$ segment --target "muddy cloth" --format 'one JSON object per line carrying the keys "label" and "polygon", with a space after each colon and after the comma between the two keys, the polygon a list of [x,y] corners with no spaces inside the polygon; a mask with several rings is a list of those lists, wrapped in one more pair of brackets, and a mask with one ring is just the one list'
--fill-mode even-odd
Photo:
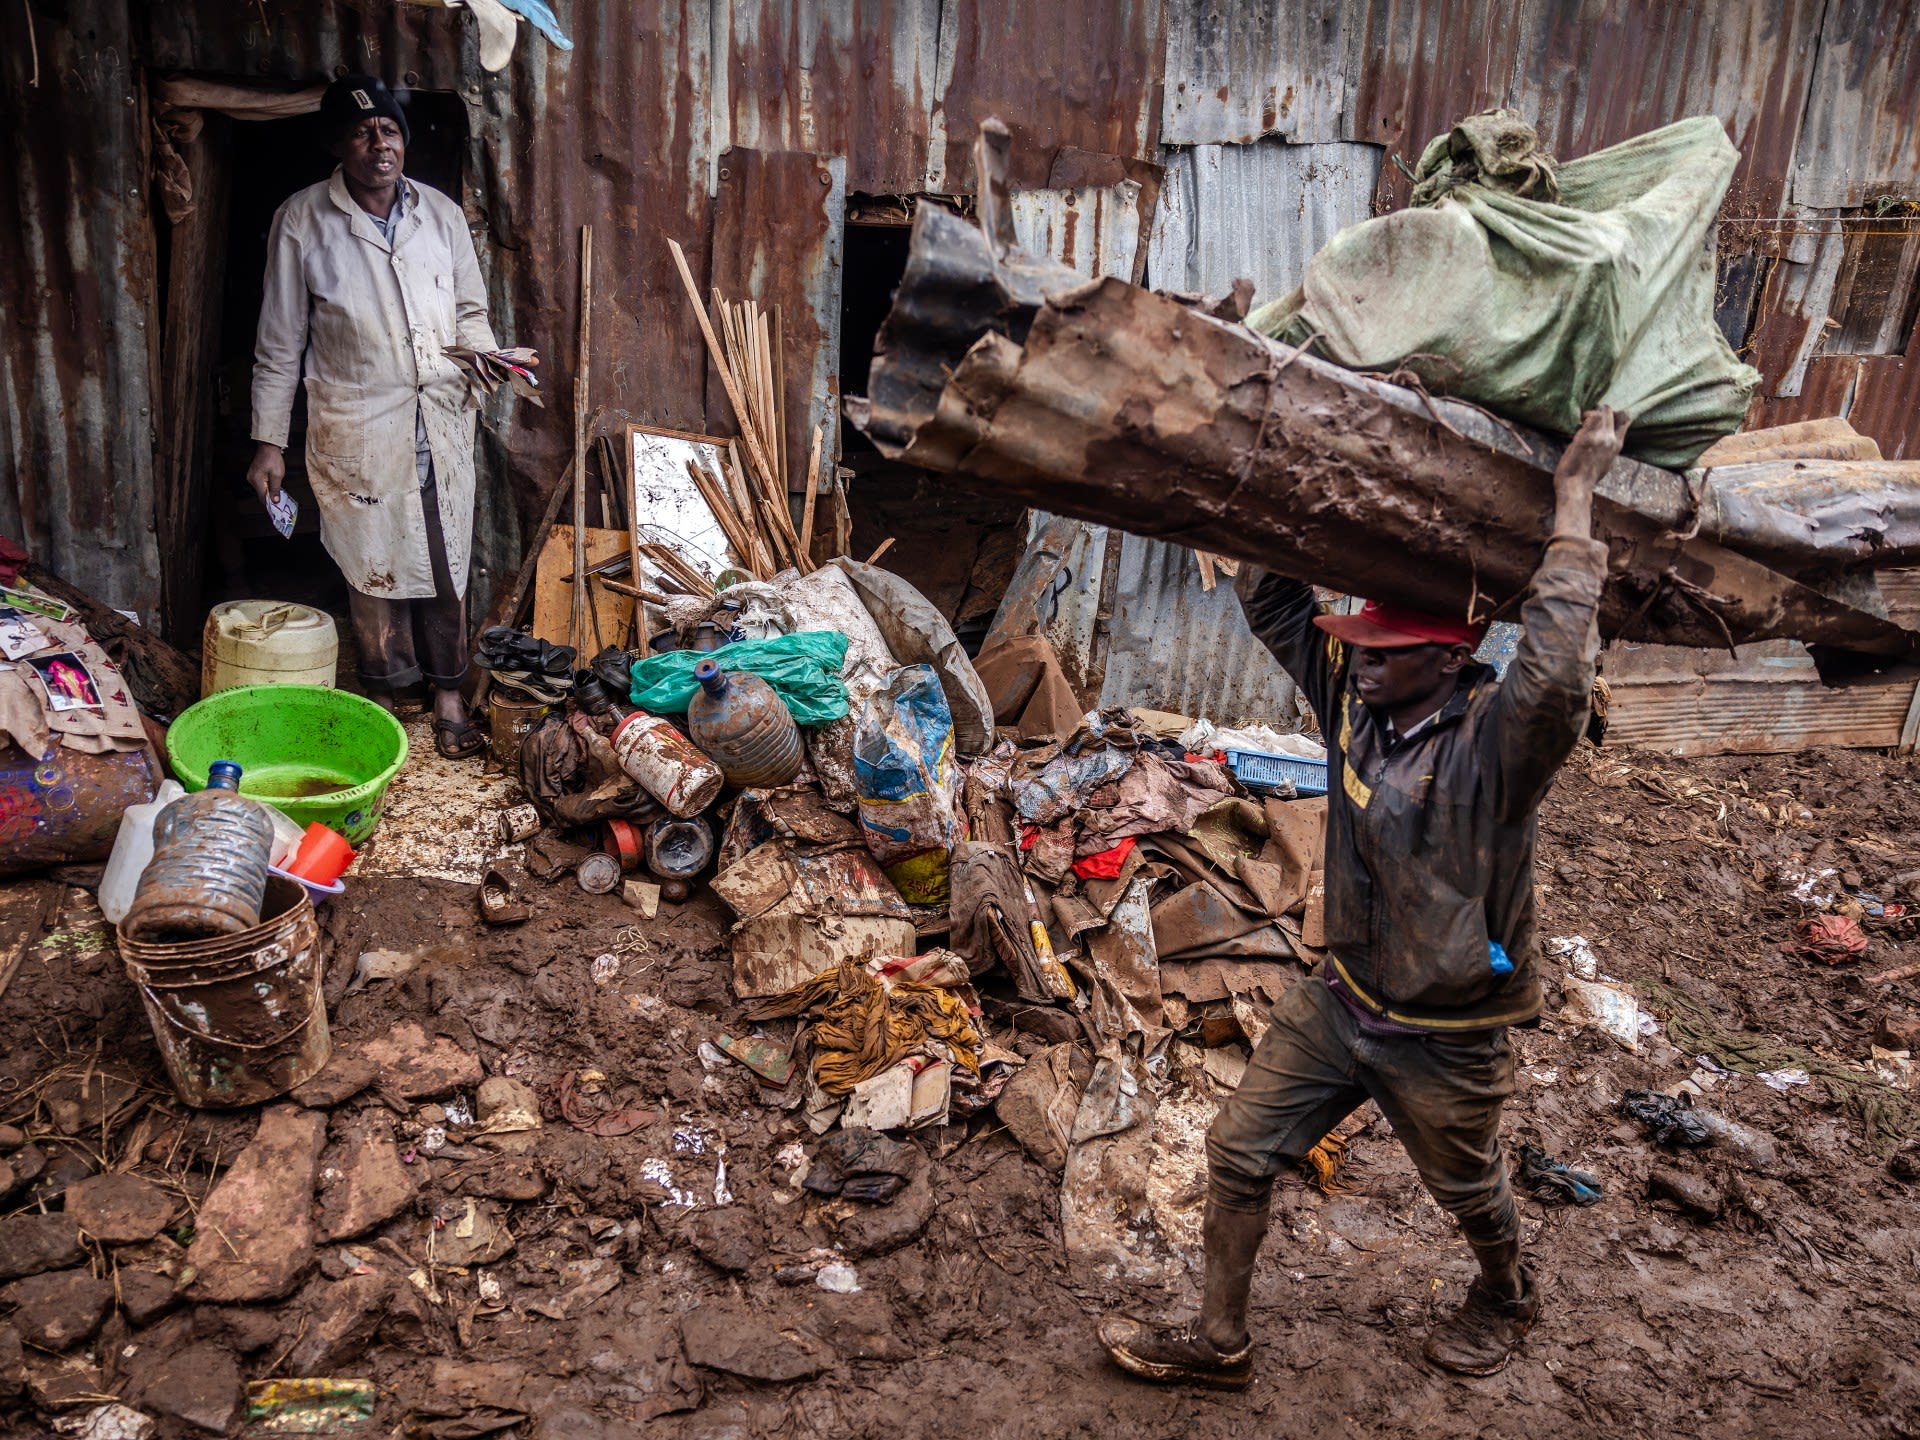
{"label": "muddy cloth", "polygon": [[848,961],[758,1005],[748,1017],[756,1021],[811,1013],[814,1081],[827,1095],[845,1096],[860,1082],[878,1074],[911,1055],[924,1054],[950,1059],[977,1076],[980,1039],[961,1000],[941,987],[886,981],[870,974],[858,961]]}
{"label": "muddy cloth", "polygon": [[840,1196],[868,1203],[883,1203],[893,1198],[911,1179],[919,1153],[912,1146],[893,1140],[872,1129],[857,1126],[836,1131],[821,1142],[802,1185],[808,1192],[824,1196]]}
{"label": "muddy cloth", "polygon": [[[1243,573],[1241,593],[1249,624],[1305,693],[1330,744],[1324,917],[1328,963],[1361,1006],[1393,1022],[1451,1033],[1535,1021],[1541,1008],[1533,869],[1539,804],[1585,728],[1598,648],[1596,613],[1608,552],[1600,541],[1551,540],[1521,611],[1523,632],[1503,680],[1483,664],[1472,666],[1434,722],[1400,739],[1360,701],[1352,685],[1345,647],[1312,625],[1317,609],[1310,586],[1269,574]],[[1504,974],[1494,966],[1489,942],[1498,942],[1512,965]]]}
{"label": "muddy cloth", "polygon": [[1009,846],[963,841],[953,851],[950,867],[950,947],[964,957],[972,974],[981,975],[998,963],[1006,967],[1022,1000],[1048,1004],[1056,997],[1043,975],[1040,958],[1031,932],[1027,882]]}
{"label": "muddy cloth", "polygon": [[1061,738],[1075,730],[1085,709],[1068,683],[1053,645],[1042,635],[1018,637],[995,644],[975,657],[974,668],[991,699],[995,722],[1002,728],[1013,729],[1024,739]]}
{"label": "muddy cloth", "polygon": [[1523,1145],[1519,1153],[1518,1179],[1520,1184],[1543,1203],[1564,1203],[1582,1207],[1591,1206],[1603,1198],[1604,1188],[1596,1177],[1586,1172],[1574,1170],[1532,1145]]}
{"label": "muddy cloth", "polygon": [[1093,855],[1110,848],[1121,839],[1163,832],[1185,833],[1211,809],[1234,793],[1226,767],[1214,761],[1169,761],[1144,748],[1136,753],[1132,767],[1110,789],[1103,787],[1090,795],[1080,816],[1075,856]]}
{"label": "muddy cloth", "polygon": [[1225,1101],[1207,1136],[1209,1199],[1227,1209],[1266,1214],[1276,1174],[1301,1161],[1330,1130],[1370,1097],[1378,1105],[1435,1201],[1456,1218],[1472,1245],[1484,1247],[1518,1239],[1518,1215],[1499,1138],[1501,1107],[1513,1089],[1514,1061],[1504,1031],[1396,1037],[1367,1035],[1319,977],[1310,977],[1289,989],[1272,1011],[1273,1023],[1258,1042],[1237,1090]]}
{"label": "muddy cloth", "polygon": [[465,594],[453,581],[442,529],[437,481],[430,452],[417,455],[421,483],[420,498],[434,594],[425,598],[390,598],[349,587],[349,610],[359,676],[368,688],[391,691],[425,682],[439,689],[458,689],[467,677],[468,661]]}
{"label": "muddy cloth", "polygon": [[1713,1136],[1703,1119],[1692,1111],[1690,1095],[1674,1096],[1651,1090],[1633,1090],[1626,1093],[1619,1104],[1621,1112],[1641,1125],[1658,1144],[1700,1146],[1711,1144]]}
{"label": "muddy cloth", "polygon": [[542,719],[521,741],[518,756],[521,787],[535,804],[550,816],[552,803],[561,796],[576,788],[587,761],[587,747],[563,716],[550,714]]}

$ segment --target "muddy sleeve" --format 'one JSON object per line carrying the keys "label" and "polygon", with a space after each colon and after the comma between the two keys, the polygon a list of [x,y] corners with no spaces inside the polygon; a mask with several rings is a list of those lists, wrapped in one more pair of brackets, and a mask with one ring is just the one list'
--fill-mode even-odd
{"label": "muddy sleeve", "polygon": [[492,350],[500,348],[489,322],[485,284],[481,274],[471,236],[464,223],[453,225],[450,238],[454,259],[454,281],[456,333],[462,346],[477,350]]}
{"label": "muddy sleeve", "polygon": [[1319,608],[1309,584],[1251,567],[1244,567],[1235,587],[1252,633],[1262,642],[1307,698],[1319,721],[1322,734],[1332,734],[1339,681],[1333,656],[1334,641],[1311,623]]}
{"label": "muddy sleeve", "polygon": [[291,416],[300,381],[302,358],[307,344],[310,301],[297,225],[290,225],[287,206],[282,206],[273,219],[269,237],[263,297],[258,324],[252,387],[252,439],[286,447]]}
{"label": "muddy sleeve", "polygon": [[1605,575],[1607,552],[1602,542],[1561,538],[1550,541],[1521,612],[1522,635],[1496,701],[1495,723],[1482,732],[1487,772],[1495,779],[1497,808],[1502,820],[1517,820],[1539,805],[1555,773],[1577,743],[1587,723],[1598,650],[1597,608]]}

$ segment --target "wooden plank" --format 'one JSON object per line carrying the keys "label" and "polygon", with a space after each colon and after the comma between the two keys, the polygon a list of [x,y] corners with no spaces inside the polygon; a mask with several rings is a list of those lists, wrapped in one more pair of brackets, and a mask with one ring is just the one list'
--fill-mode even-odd
{"label": "wooden plank", "polygon": [[[574,586],[566,580],[574,568],[574,528],[568,524],[553,525],[536,561],[533,586],[533,615],[529,632],[554,644],[566,644],[573,611]],[[633,600],[594,580],[593,604],[598,608],[601,630],[611,644],[624,635],[633,613]],[[589,528],[583,534],[587,565],[628,554],[627,531]],[[583,664],[592,657],[584,653],[580,658]],[[587,638],[591,645],[591,624]]]}

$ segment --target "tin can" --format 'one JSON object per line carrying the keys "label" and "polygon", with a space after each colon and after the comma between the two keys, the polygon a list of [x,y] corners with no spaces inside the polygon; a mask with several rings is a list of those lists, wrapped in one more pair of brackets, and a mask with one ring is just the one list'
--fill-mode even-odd
{"label": "tin can", "polygon": [[671,813],[682,818],[697,815],[716,800],[726,781],[721,768],[668,720],[638,712],[623,720],[613,733],[612,744],[622,769]]}
{"label": "tin can", "polygon": [[541,829],[541,817],[536,807],[531,804],[521,804],[506,811],[499,817],[499,832],[502,840],[508,844],[527,840]]}
{"label": "tin can", "polygon": [[576,874],[577,883],[582,890],[591,894],[609,894],[621,884],[622,874],[620,862],[613,856],[600,851],[587,856],[580,862]]}

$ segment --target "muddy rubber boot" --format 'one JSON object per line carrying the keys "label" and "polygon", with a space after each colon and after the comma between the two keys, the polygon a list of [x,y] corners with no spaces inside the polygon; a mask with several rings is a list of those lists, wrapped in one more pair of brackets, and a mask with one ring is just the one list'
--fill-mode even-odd
{"label": "muddy rubber boot", "polygon": [[1459,1374],[1478,1377],[1493,1375],[1503,1368],[1536,1319],[1540,1308],[1540,1295],[1531,1273],[1521,1266],[1522,1295],[1516,1300],[1501,1300],[1483,1275],[1474,1278],[1464,1303],[1452,1316],[1434,1327],[1424,1343],[1424,1355],[1432,1365]]}
{"label": "muddy rubber boot", "polygon": [[1208,1202],[1204,1219],[1205,1291],[1201,1315],[1181,1326],[1154,1327],[1120,1316],[1107,1316],[1098,1326],[1098,1337],[1117,1365],[1135,1376],[1159,1383],[1198,1385],[1222,1389],[1241,1389],[1250,1384],[1252,1344],[1245,1322],[1255,1258],[1269,1221],[1266,1214],[1227,1210]]}

